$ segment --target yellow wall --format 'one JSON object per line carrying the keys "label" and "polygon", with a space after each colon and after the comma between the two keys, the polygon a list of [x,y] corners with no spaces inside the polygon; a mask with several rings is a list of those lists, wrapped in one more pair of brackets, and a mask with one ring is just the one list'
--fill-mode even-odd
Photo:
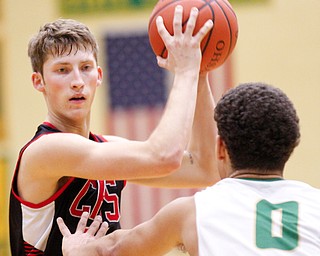
{"label": "yellow wall", "polygon": [[[320,129],[320,0],[270,0],[263,4],[239,5],[233,5],[238,17],[240,29],[238,43],[233,55],[235,76],[234,80],[235,84],[251,81],[262,81],[273,84],[284,90],[293,101],[301,118],[302,139],[300,145],[295,152],[287,167],[286,177],[305,181],[320,188],[320,163],[317,158],[320,151],[320,137],[318,133]],[[31,35],[35,33],[42,24],[60,17],[57,5],[58,0],[35,0],[31,1],[11,0],[2,0],[0,8],[0,42],[3,58],[1,62],[3,67],[0,71],[4,110],[5,138],[0,141],[0,154],[6,157],[9,161],[10,169],[6,175],[9,182],[17,153],[20,148],[33,134],[37,125],[42,122],[46,112],[45,104],[40,94],[33,90],[30,78],[31,70],[29,61],[27,57],[27,44]],[[133,27],[146,28],[149,13],[135,14],[123,13],[123,15],[104,15],[100,14],[93,17],[83,15],[70,17],[80,20],[90,26],[100,42],[104,32],[115,28],[128,29]],[[101,87],[96,100],[92,120],[92,130],[99,132],[104,131],[104,114],[105,105],[103,97],[105,88]],[[0,213],[2,222],[5,213]],[[2,251],[0,247],[0,254],[5,255]]]}
{"label": "yellow wall", "polygon": [[269,3],[250,7],[245,5],[236,7],[240,27],[239,40],[235,54],[236,60],[236,82],[255,81],[263,81],[276,85],[285,91],[294,103],[300,116],[302,137],[300,146],[296,150],[286,169],[286,177],[305,181],[320,188],[320,163],[318,158],[320,151],[320,138],[318,134],[320,127],[320,29],[320,0],[274,0]]}

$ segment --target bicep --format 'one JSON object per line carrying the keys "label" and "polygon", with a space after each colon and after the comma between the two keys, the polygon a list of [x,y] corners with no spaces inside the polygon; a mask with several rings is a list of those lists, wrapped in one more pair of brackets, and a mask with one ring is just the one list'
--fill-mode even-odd
{"label": "bicep", "polygon": [[38,176],[43,175],[59,178],[65,176],[93,179],[126,179],[162,175],[161,164],[159,158],[148,148],[148,144],[144,142],[121,140],[105,143],[98,143],[87,139],[79,135],[73,134],[59,133],[46,135],[34,142],[27,148],[24,154],[22,164]]}

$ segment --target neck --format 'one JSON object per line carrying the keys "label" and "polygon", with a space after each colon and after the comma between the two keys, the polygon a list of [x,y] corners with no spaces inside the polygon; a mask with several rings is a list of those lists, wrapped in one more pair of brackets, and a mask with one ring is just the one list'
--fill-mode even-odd
{"label": "neck", "polygon": [[256,170],[237,170],[235,171],[229,175],[229,178],[247,178],[266,179],[270,179],[279,178],[283,178],[283,174],[282,170],[266,171],[264,172]]}
{"label": "neck", "polygon": [[45,121],[50,123],[54,126],[59,130],[66,133],[71,133],[78,134],[87,138],[89,137],[89,133],[90,133],[89,127],[87,124],[87,122],[81,123],[62,122],[59,120],[51,120],[47,118]]}

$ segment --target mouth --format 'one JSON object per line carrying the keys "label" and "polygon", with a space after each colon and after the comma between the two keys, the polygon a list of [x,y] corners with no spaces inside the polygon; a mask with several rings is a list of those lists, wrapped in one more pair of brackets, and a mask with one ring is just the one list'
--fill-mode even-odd
{"label": "mouth", "polygon": [[70,101],[76,102],[79,101],[84,101],[85,99],[85,97],[83,96],[76,96],[71,98],[70,97]]}

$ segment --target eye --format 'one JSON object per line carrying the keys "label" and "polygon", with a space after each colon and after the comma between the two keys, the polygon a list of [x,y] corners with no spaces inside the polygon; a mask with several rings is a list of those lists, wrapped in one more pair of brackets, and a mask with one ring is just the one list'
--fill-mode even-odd
{"label": "eye", "polygon": [[65,67],[58,67],[56,71],[58,73],[65,74],[69,72],[69,70]]}
{"label": "eye", "polygon": [[83,65],[82,70],[86,71],[90,71],[92,69],[92,65],[86,64],[87,65]]}

